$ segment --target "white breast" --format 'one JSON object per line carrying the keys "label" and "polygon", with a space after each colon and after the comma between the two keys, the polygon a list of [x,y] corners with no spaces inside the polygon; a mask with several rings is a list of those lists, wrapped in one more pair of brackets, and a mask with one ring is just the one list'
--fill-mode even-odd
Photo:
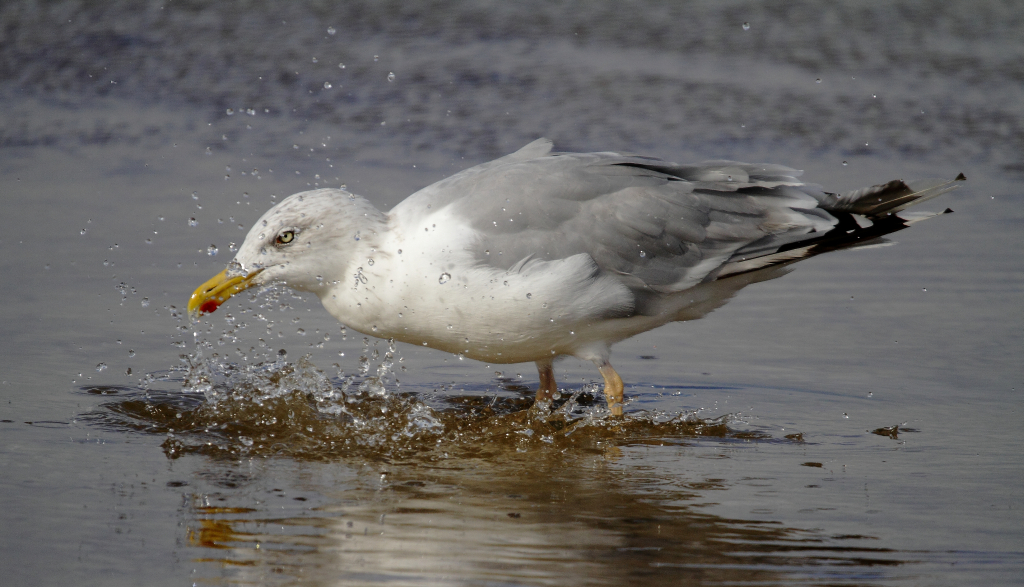
{"label": "white breast", "polygon": [[[528,261],[508,272],[477,261],[468,253],[475,238],[474,230],[458,218],[442,211],[423,218],[413,226],[397,226],[388,231],[367,259],[355,259],[347,272],[352,278],[340,282],[320,296],[329,312],[348,326],[360,332],[444,350],[480,360],[505,363],[532,361],[555,355],[574,354],[596,340],[591,325],[610,314],[630,308],[632,295],[616,278],[598,275],[592,259],[584,254],[557,261]],[[607,336],[606,326],[600,336]]]}

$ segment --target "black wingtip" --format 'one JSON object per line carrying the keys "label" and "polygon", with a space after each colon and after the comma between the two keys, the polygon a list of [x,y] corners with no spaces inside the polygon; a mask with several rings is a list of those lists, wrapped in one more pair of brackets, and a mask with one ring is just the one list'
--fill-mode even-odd
{"label": "black wingtip", "polygon": [[958,174],[958,176],[953,180],[956,181],[966,181],[967,179],[965,175],[962,172]]}

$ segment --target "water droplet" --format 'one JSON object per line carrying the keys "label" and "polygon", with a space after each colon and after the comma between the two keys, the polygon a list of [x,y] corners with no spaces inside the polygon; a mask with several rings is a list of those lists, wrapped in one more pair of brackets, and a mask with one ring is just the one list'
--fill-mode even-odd
{"label": "water droplet", "polygon": [[843,418],[847,419],[849,418],[848,414],[844,412],[843,414]]}
{"label": "water droplet", "polygon": [[379,56],[378,55],[374,55],[373,57],[373,61],[376,62],[379,60]]}
{"label": "water droplet", "polygon": [[504,286],[508,286],[509,284],[507,280],[502,282]]}
{"label": "water droplet", "polygon": [[527,299],[532,299],[532,293],[527,293],[526,296]]}
{"label": "water droplet", "polygon": [[102,362],[97,364],[96,369],[97,372],[101,372],[107,369],[107,365]]}
{"label": "water droplet", "polygon": [[924,292],[927,292],[927,288],[922,288],[923,293]]}
{"label": "water droplet", "polygon": [[397,252],[400,256],[401,255],[403,251],[401,250],[403,249],[398,249]]}
{"label": "water droplet", "polygon": [[367,264],[371,266],[374,265],[375,262],[373,258],[368,258],[367,263]]}
{"label": "water droplet", "polygon": [[312,63],[318,63],[318,58],[316,57],[312,57]]}
{"label": "water droplet", "polygon": [[80,230],[80,234],[82,235],[85,235],[87,233],[87,229],[85,228],[84,228]]}
{"label": "water droplet", "polygon": [[336,30],[333,26],[327,28],[327,31],[329,35],[335,35],[337,31]]}
{"label": "water droplet", "polygon": [[303,335],[303,337],[306,333],[304,329],[302,328],[298,328],[296,332],[299,335]]}
{"label": "water droplet", "polygon": [[817,78],[815,83],[821,84],[820,83],[822,82],[821,78]]}
{"label": "water droplet", "polygon": [[234,115],[235,112],[233,108],[228,108],[226,109],[226,113],[229,117],[230,116]]}
{"label": "water droplet", "polygon": [[191,227],[195,227],[198,225],[198,221],[196,218],[192,217],[188,219],[188,226]]}
{"label": "water droplet", "polygon": [[746,31],[750,29],[750,25],[749,22],[744,22],[742,25],[743,30]]}
{"label": "water droplet", "polygon": [[325,90],[326,89],[330,89],[332,88],[332,84],[329,82],[324,82],[323,86]]}
{"label": "water droplet", "polygon": [[394,82],[395,80],[395,75],[393,72],[389,72],[387,79],[390,82]]}
{"label": "water droplet", "polygon": [[152,244],[152,242],[153,242],[151,238],[148,238],[145,240],[146,244]]}
{"label": "water droplet", "polygon": [[452,324],[448,324],[447,327],[448,330],[452,330],[453,329],[453,325]]}
{"label": "water droplet", "polygon": [[440,275],[439,280],[439,284],[444,284],[448,282],[451,278],[451,277],[450,273],[445,272]]}
{"label": "water droplet", "polygon": [[847,166],[848,164],[848,162],[844,160],[842,163],[843,166]]}
{"label": "water droplet", "polygon": [[210,256],[216,256],[218,252],[218,248],[214,245],[212,244],[209,246],[207,250],[207,254]]}
{"label": "water droplet", "polygon": [[344,63],[339,63],[338,66],[339,69],[345,69],[346,67]]}
{"label": "water droplet", "polygon": [[639,254],[639,255],[641,258],[645,258],[646,256],[646,255],[645,251],[641,250]]}
{"label": "water droplet", "polygon": [[135,357],[136,354],[134,350],[130,349],[128,352],[128,356],[131,357]]}

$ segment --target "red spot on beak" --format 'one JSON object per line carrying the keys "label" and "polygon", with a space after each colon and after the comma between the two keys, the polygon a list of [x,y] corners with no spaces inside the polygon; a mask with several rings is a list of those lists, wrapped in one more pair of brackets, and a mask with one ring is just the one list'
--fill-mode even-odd
{"label": "red spot on beak", "polygon": [[208,313],[212,313],[219,307],[219,303],[215,300],[210,299],[206,301],[200,305],[199,310],[200,314]]}

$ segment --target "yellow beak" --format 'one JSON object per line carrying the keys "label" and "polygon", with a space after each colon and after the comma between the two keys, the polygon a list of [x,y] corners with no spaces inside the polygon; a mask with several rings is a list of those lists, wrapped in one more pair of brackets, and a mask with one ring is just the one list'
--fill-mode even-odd
{"label": "yellow beak", "polygon": [[202,314],[214,312],[222,303],[235,294],[246,289],[251,285],[253,280],[263,269],[258,269],[244,276],[238,275],[229,277],[227,268],[196,289],[191,296],[188,305],[189,316],[195,318]]}

